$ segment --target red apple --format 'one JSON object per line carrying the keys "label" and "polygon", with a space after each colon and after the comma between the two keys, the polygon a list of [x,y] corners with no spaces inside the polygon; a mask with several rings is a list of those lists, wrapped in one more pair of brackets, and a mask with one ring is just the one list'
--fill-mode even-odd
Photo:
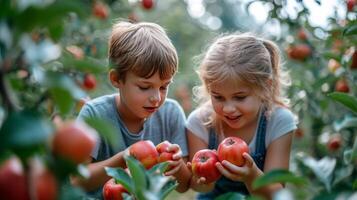
{"label": "red apple", "polygon": [[327,146],[330,151],[336,151],[340,149],[342,145],[342,139],[340,134],[335,134],[330,137],[328,141]]}
{"label": "red apple", "polygon": [[30,165],[30,176],[29,183],[30,193],[32,197],[37,200],[53,200],[57,199],[58,190],[58,186],[57,181],[55,177],[51,171],[49,171],[39,159],[33,159]]}
{"label": "red apple", "polygon": [[346,93],[348,93],[350,89],[349,88],[347,81],[344,79],[339,79],[335,84],[335,91]]}
{"label": "red apple", "polygon": [[356,3],[355,0],[348,0],[346,1],[347,7],[348,12],[353,12],[354,7]]}
{"label": "red apple", "polygon": [[304,29],[303,28],[299,29],[299,30],[297,34],[297,36],[299,39],[305,41],[303,40],[307,40],[307,38],[308,38],[306,33]]}
{"label": "red apple", "polygon": [[153,7],[154,3],[154,0],[142,0],[142,7],[145,9],[149,10]]}
{"label": "red apple", "polygon": [[245,141],[241,139],[238,137],[227,137],[219,144],[217,152],[219,161],[221,162],[224,160],[226,160],[237,166],[243,166],[245,162],[243,155],[244,152],[249,153],[249,148]]}
{"label": "red apple", "polygon": [[92,151],[95,146],[98,136],[96,131],[87,125],[83,122],[77,121],[69,121],[61,124],[57,129],[53,139],[53,152],[57,155],[73,162],[76,164],[82,163],[88,160]]}
{"label": "red apple", "polygon": [[288,47],[287,52],[288,56],[292,59],[297,60],[304,60],[312,54],[311,49],[308,45],[304,44],[299,44],[292,46]]}
{"label": "red apple", "polygon": [[0,164],[0,199],[5,200],[30,200],[27,184],[27,179],[22,165],[19,159],[15,157],[12,157]]}
{"label": "red apple", "polygon": [[92,90],[96,88],[96,77],[92,74],[85,74],[83,82],[83,88],[87,90]]}
{"label": "red apple", "polygon": [[148,140],[141,140],[143,141],[139,141],[131,145],[129,149],[129,154],[134,157],[143,164],[146,169],[149,169],[153,166],[157,164],[158,160],[159,153],[157,151],[155,146],[152,141]]}
{"label": "red apple", "polygon": [[156,150],[157,150],[159,154],[158,161],[159,163],[171,160],[173,160],[173,153],[168,151],[168,149],[167,149],[171,144],[171,143],[167,141],[164,141],[162,142],[156,146]]}
{"label": "red apple", "polygon": [[100,19],[107,19],[109,15],[109,11],[108,7],[105,3],[98,1],[96,1],[93,6],[92,10],[92,14],[96,17]]}
{"label": "red apple", "polygon": [[198,177],[203,177],[206,179],[206,183],[210,183],[218,180],[221,176],[220,172],[218,170],[215,166],[218,161],[218,157],[216,152],[212,150],[207,149],[203,149],[196,152],[192,160],[192,173]]}
{"label": "red apple", "polygon": [[122,194],[124,193],[128,193],[128,192],[124,187],[124,186],[118,183],[117,184],[113,178],[110,178],[104,185],[103,190],[103,194],[104,200],[123,200],[123,198]]}

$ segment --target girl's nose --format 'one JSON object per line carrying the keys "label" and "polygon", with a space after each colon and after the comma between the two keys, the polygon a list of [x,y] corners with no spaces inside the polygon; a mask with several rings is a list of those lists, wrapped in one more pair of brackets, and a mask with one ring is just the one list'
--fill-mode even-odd
{"label": "girl's nose", "polygon": [[225,104],[224,102],[223,108],[223,112],[228,114],[232,113],[236,111],[236,109],[233,103],[231,102],[226,102]]}

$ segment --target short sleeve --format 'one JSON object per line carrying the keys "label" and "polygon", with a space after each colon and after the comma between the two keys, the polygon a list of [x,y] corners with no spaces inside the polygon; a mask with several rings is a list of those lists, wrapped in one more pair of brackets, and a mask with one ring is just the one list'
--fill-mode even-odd
{"label": "short sleeve", "polygon": [[269,139],[266,144],[270,144],[273,141],[282,136],[296,129],[297,128],[296,123],[297,125],[297,121],[293,113],[289,110],[285,108],[279,107],[277,108],[276,108],[272,114],[272,115],[268,122],[267,139]]}
{"label": "short sleeve", "polygon": [[[94,110],[91,104],[85,103],[87,104],[84,104],[78,115],[76,120],[80,120],[83,121],[87,118],[93,117],[94,115]],[[101,136],[97,141],[95,146],[91,153],[91,157],[96,160],[97,160],[98,156],[99,149],[101,145]]]}
{"label": "short sleeve", "polygon": [[170,123],[171,143],[174,143],[179,145],[180,147],[182,152],[182,156],[187,156],[188,154],[187,139],[185,131],[185,122],[186,118],[183,110],[181,106],[175,101],[171,99],[171,105],[170,103],[167,109],[168,109]]}
{"label": "short sleeve", "polygon": [[202,113],[201,109],[197,109],[190,113],[186,122],[186,128],[190,131],[195,135],[204,141],[208,144],[208,130],[206,126],[204,125]]}

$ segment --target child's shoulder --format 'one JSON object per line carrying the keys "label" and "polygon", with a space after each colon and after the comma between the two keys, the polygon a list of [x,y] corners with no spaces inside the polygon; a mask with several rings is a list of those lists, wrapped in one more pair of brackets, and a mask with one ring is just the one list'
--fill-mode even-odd
{"label": "child's shoulder", "polygon": [[188,119],[194,119],[192,118],[198,119],[202,122],[206,122],[210,121],[212,115],[214,111],[212,107],[206,104],[200,106],[194,110],[189,114]]}
{"label": "child's shoulder", "polygon": [[104,110],[102,109],[108,110],[106,109],[112,110],[113,105],[115,105],[115,94],[111,94],[109,95],[105,95],[97,97],[87,102],[86,102],[85,106],[90,107],[91,109],[100,110]]}
{"label": "child's shoulder", "polygon": [[167,97],[165,101],[162,105],[159,110],[159,112],[180,112],[182,111],[183,113],[183,110],[179,103],[174,99],[168,98]]}
{"label": "child's shoulder", "polygon": [[294,123],[296,124],[298,120],[296,115],[289,109],[285,107],[279,106],[275,106],[271,114],[270,119],[272,121],[283,123]]}

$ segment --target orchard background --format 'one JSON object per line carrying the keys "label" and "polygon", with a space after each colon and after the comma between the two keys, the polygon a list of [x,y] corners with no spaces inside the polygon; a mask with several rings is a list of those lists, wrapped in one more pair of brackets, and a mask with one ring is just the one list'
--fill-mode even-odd
{"label": "orchard background", "polygon": [[[276,41],[279,45],[284,59],[284,65],[291,75],[291,85],[286,91],[291,101],[291,109],[299,116],[299,128],[295,134],[290,171],[273,171],[256,182],[257,187],[275,181],[283,181],[287,183],[287,188],[277,194],[276,199],[356,199],[357,181],[357,102],[356,98],[357,86],[357,41],[356,0],[281,0],[277,1],[259,0],[205,0],[80,0],[76,1],[68,0],[0,0],[0,189],[0,199],[6,199],[5,193],[20,199],[40,199],[41,194],[44,199],[81,199],[83,191],[68,184],[69,174],[88,175],[85,167],[80,160],[63,159],[60,153],[66,147],[56,147],[54,139],[65,125],[62,121],[70,122],[77,115],[80,108],[86,100],[105,94],[115,92],[107,79],[107,40],[113,23],[118,19],[122,19],[134,22],[147,21],[158,23],[166,29],[179,54],[179,71],[170,89],[169,96],[178,100],[188,115],[195,105],[192,96],[191,88],[199,82],[194,70],[196,58],[214,37],[223,32],[239,31],[244,32],[249,31]],[[103,136],[115,141],[113,131],[108,123],[99,119],[92,119],[85,122]],[[167,199],[192,199],[195,193],[191,191],[184,194],[173,192],[168,195]],[[238,198],[235,193],[223,198]],[[327,17],[323,19],[324,13],[328,13]]]}

